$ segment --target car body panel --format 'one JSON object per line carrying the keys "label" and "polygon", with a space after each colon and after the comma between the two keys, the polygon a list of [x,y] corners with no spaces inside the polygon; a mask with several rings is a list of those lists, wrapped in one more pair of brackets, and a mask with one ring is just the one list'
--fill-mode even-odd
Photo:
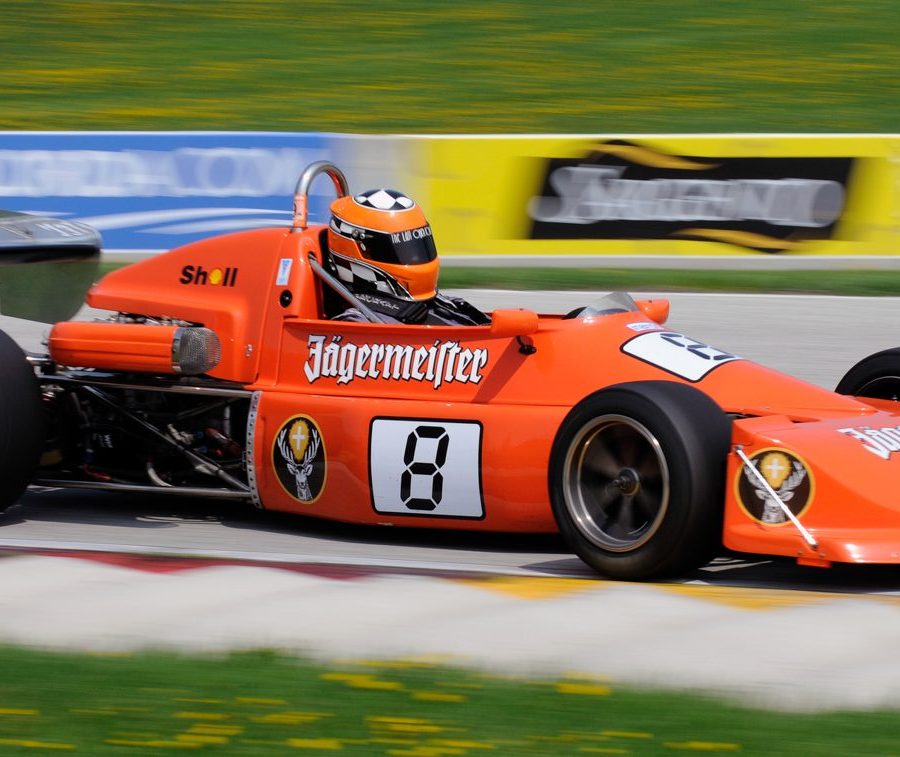
{"label": "car body panel", "polygon": [[729,459],[726,493],[724,536],[724,545],[739,551],[754,551],[838,562],[868,562],[891,563],[900,561],[900,497],[896,485],[900,472],[900,413],[881,411],[858,417],[838,417],[797,423],[785,416],[736,420],[733,440],[750,457],[769,450],[797,458],[813,483],[802,508],[792,501],[787,504],[820,545],[813,551],[786,517],[776,516],[773,522],[765,522],[748,511],[740,491],[741,484],[747,477],[744,464],[733,454]]}

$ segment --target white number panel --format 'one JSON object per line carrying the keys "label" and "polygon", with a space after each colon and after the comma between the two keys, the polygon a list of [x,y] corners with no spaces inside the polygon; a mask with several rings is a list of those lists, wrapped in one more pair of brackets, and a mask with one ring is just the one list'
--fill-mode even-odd
{"label": "white number panel", "polygon": [[719,366],[741,358],[676,332],[661,331],[642,334],[623,344],[621,348],[623,352],[693,382],[698,381]]}
{"label": "white number panel", "polygon": [[484,516],[480,463],[482,426],[479,422],[418,419],[375,418],[371,425],[369,451],[369,472],[374,510],[381,513],[460,518],[480,518]]}

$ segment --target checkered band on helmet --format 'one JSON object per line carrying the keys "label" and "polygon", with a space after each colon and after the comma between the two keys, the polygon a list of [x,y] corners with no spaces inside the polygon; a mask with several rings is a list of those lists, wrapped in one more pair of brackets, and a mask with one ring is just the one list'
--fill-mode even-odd
{"label": "checkered band on helmet", "polygon": [[413,200],[402,193],[391,189],[378,189],[376,190],[371,190],[358,194],[353,197],[354,202],[364,207],[389,212],[407,210],[415,206],[415,202]]}
{"label": "checkered band on helmet", "polygon": [[332,259],[339,279],[346,284],[355,292],[378,292],[402,299],[411,299],[410,293],[397,281],[393,277],[376,267],[359,260],[351,259],[333,252]]}
{"label": "checkered band on helmet", "polygon": [[361,262],[352,268],[353,278],[347,282],[363,291],[377,291],[386,294],[393,288],[401,298],[426,299],[436,295],[439,264],[431,227],[421,208],[408,196],[395,190],[376,189],[338,198],[331,205],[332,214],[328,230],[328,246],[331,253]]}

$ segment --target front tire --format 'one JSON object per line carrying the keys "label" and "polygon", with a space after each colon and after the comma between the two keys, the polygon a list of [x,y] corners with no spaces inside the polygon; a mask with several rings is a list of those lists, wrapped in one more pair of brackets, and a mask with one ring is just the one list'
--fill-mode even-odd
{"label": "front tire", "polygon": [[900,401],[900,348],[894,348],[873,354],[861,360],[848,371],[837,385],[835,391],[840,394],[877,399],[885,399]]}
{"label": "front tire", "polygon": [[563,422],[553,445],[550,463],[550,489],[553,512],[562,534],[579,557],[603,574],[613,578],[636,580],[679,574],[707,563],[721,543],[725,466],[731,439],[731,421],[712,399],[692,386],[666,381],[624,383],[597,392],[576,405]]}
{"label": "front tire", "polygon": [[8,335],[0,330],[0,513],[16,502],[27,487],[38,465],[44,442],[44,421],[40,390],[33,370],[29,364],[23,351]]}

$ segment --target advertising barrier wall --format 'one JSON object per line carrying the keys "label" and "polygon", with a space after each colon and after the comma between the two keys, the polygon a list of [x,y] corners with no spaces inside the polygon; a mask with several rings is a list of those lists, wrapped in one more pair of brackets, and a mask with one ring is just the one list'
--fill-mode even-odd
{"label": "advertising barrier wall", "polygon": [[717,255],[895,255],[900,253],[900,140],[899,136],[676,136],[429,139],[421,172],[436,238],[455,252],[480,255]]}
{"label": "advertising barrier wall", "polygon": [[[299,172],[313,160],[328,159],[344,169],[353,192],[384,186],[408,192],[423,206],[443,255],[732,256],[891,256],[900,253],[900,135],[701,135],[436,137],[271,133],[116,132],[112,133],[0,132],[0,208],[38,213],[89,223],[102,232],[105,251],[132,254],[157,252],[221,232],[290,223],[292,196]],[[324,176],[314,183],[310,206],[310,222],[326,222],[333,186]]]}
{"label": "advertising barrier wall", "polygon": [[[327,135],[310,134],[194,133],[13,133],[0,133],[0,208],[48,215],[86,222],[101,231],[105,251],[160,251],[214,234],[290,222],[292,196],[299,172],[311,161],[335,157],[333,147]],[[315,211],[323,213],[328,199],[323,195],[312,202]]]}

